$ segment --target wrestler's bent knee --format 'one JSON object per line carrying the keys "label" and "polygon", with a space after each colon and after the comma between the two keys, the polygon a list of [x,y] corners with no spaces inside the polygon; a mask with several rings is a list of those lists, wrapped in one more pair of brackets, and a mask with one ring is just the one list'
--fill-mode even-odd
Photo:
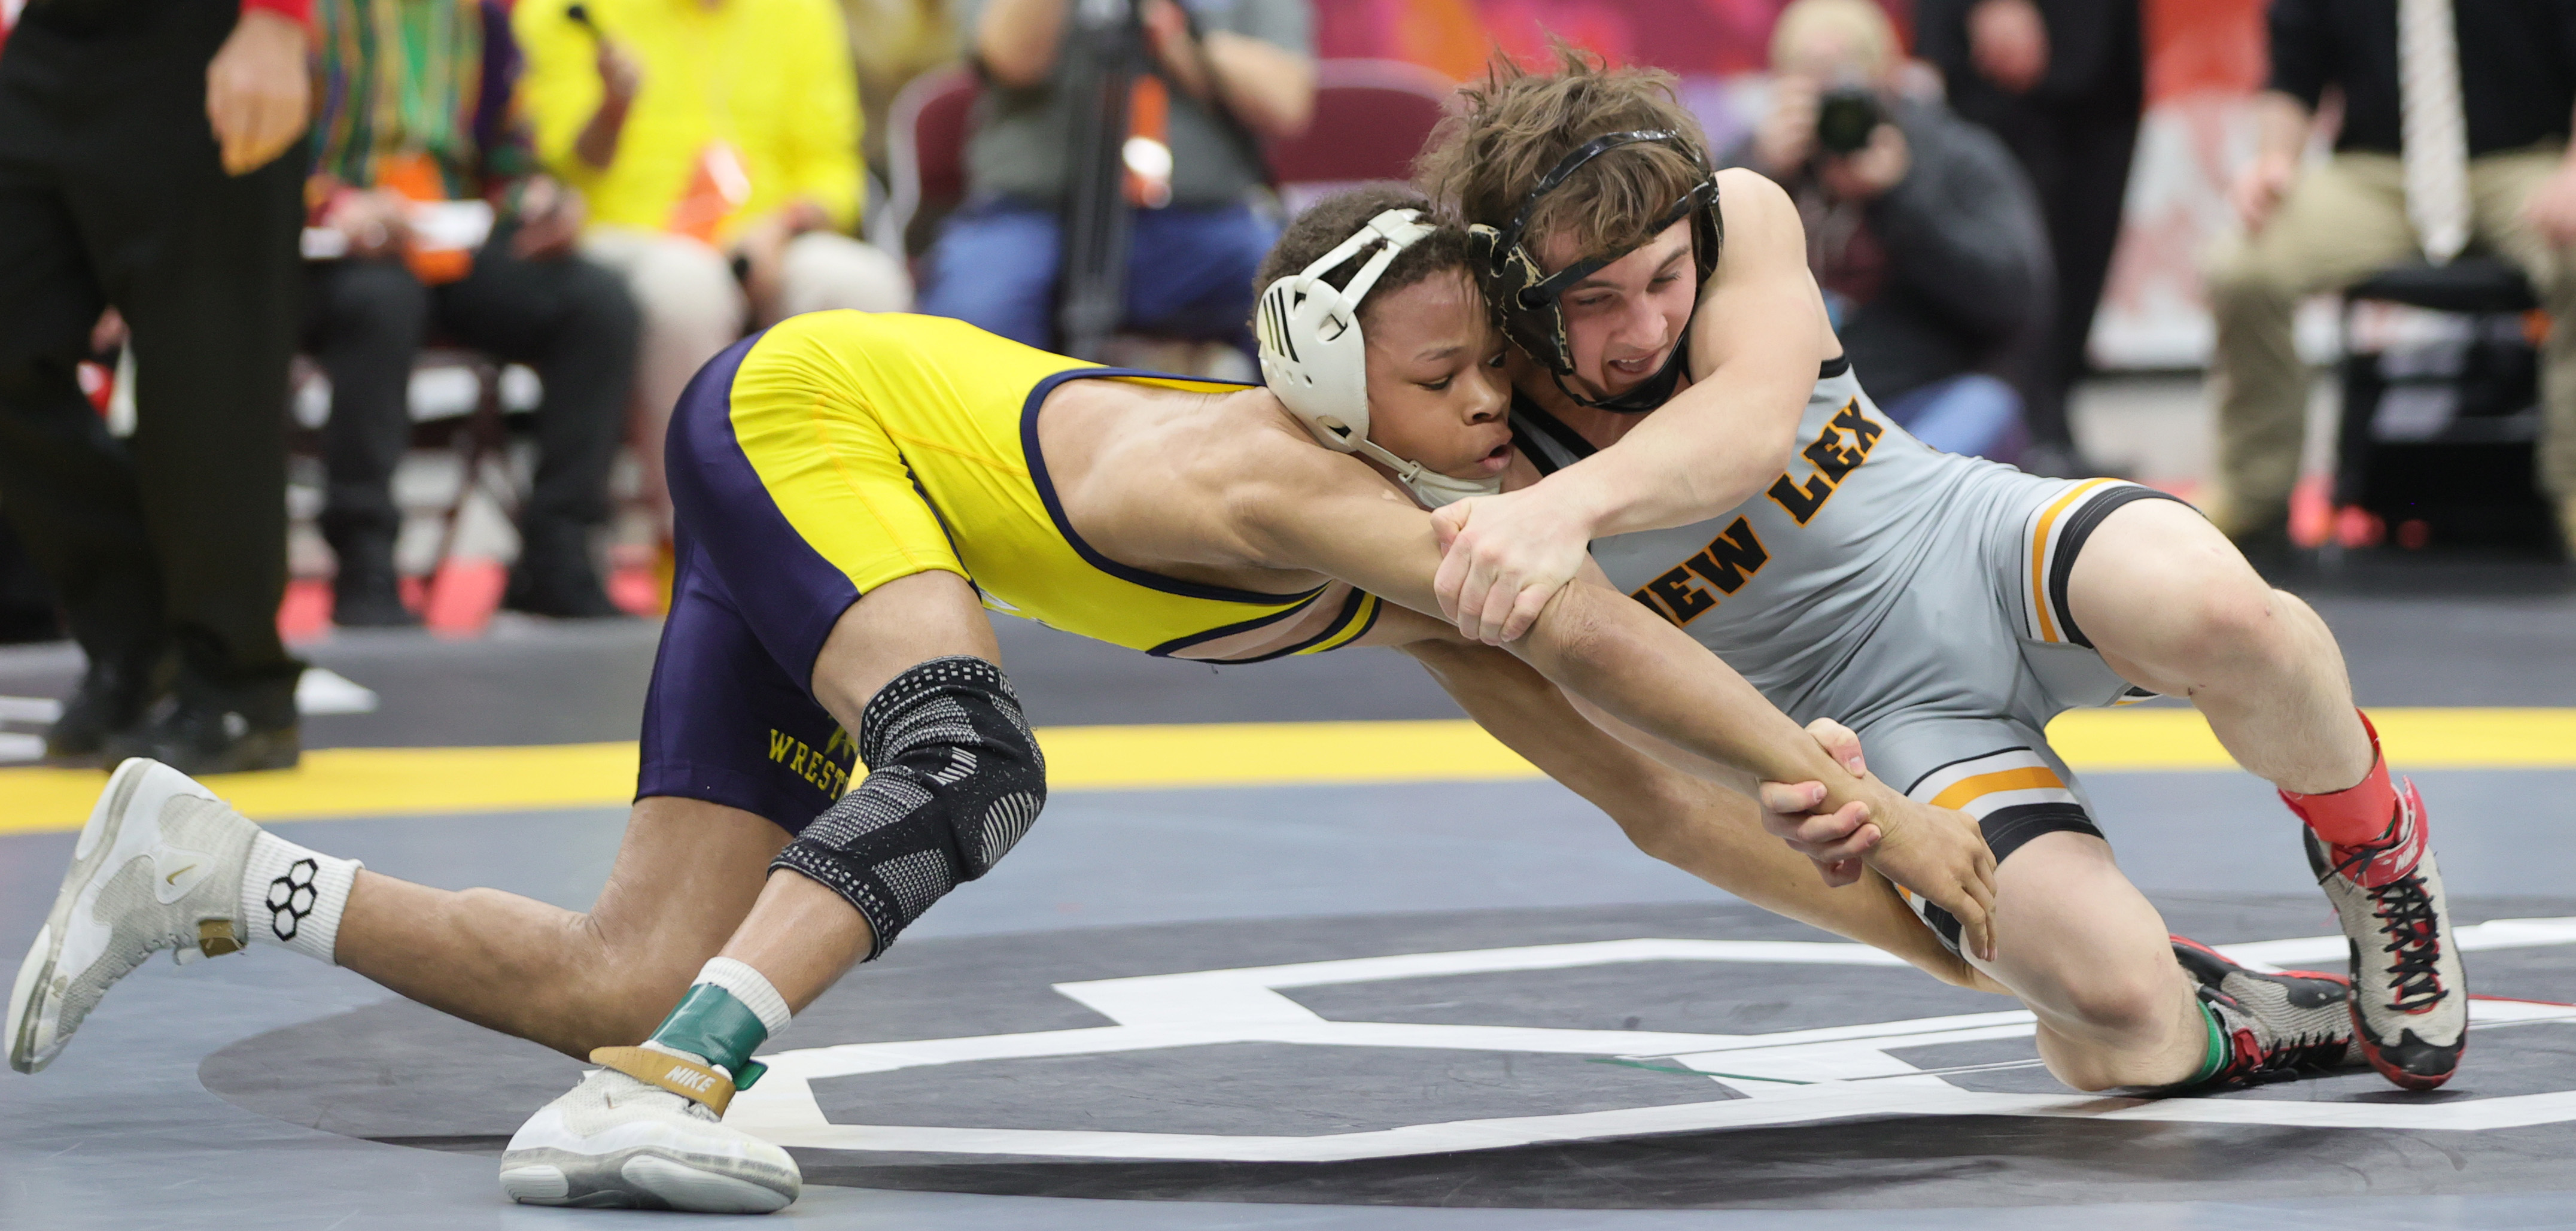
{"label": "wrestler's bent knee", "polygon": [[998,667],[978,657],[949,656],[922,663],[898,675],[871,699],[862,713],[858,753],[871,772],[863,782],[809,825],[774,861],[834,890],[859,912],[873,933],[869,960],[879,956],[901,931],[956,885],[982,876],[1026,833],[1045,803],[1044,762],[1014,692]]}

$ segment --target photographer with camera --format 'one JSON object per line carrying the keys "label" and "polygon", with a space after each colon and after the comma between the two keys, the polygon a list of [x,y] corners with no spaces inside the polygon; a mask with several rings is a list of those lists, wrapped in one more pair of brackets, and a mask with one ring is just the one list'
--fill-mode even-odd
{"label": "photographer with camera", "polygon": [[1954,453],[1998,457],[2020,443],[2022,400],[2010,380],[2032,359],[2047,321],[2051,265],[2033,189],[2001,141],[1934,102],[1899,88],[1907,68],[1888,18],[1872,0],[1797,0],[1782,13],[1772,39],[1773,92],[1769,112],[1725,161],[1759,171],[1784,185],[1798,205],[1809,241],[1809,263],[1847,352],[1886,412],[1928,443]]}
{"label": "photographer with camera", "polygon": [[1172,336],[1232,342],[1250,354],[1251,277],[1280,231],[1268,202],[1260,143],[1301,132],[1311,117],[1315,90],[1311,5],[1305,0],[962,0],[956,10],[969,57],[984,81],[966,151],[967,201],[947,219],[932,252],[922,312],[962,319],[994,333],[1041,348],[1060,344],[1055,311],[1079,175],[1080,111],[1102,101],[1083,86],[1096,81],[1104,48],[1098,39],[1081,37],[1087,14],[1129,6],[1143,58],[1124,146],[1131,214],[1120,317],[1125,327]]}

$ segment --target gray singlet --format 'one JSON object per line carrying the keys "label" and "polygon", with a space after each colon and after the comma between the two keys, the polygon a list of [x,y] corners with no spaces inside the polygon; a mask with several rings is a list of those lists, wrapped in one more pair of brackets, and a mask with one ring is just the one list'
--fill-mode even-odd
{"label": "gray singlet", "polygon": [[[1613,584],[1711,649],[1797,722],[1830,717],[1858,731],[1872,773],[1911,796],[1976,815],[1999,860],[2039,833],[2068,829],[2097,835],[2080,783],[2044,740],[2046,723],[2063,710],[2142,698],[2072,627],[2064,599],[2066,574],[2086,535],[2112,507],[2163,494],[2120,480],[2045,480],[1992,461],[1940,453],[1912,437],[1876,409],[1845,361],[1827,363],[1802,412],[1789,469],[1762,493],[1707,522],[1596,539],[1590,550]],[[1595,451],[1568,427],[1524,398],[1511,417],[1517,446],[1545,474]],[[1908,894],[1955,948],[1956,921]]]}

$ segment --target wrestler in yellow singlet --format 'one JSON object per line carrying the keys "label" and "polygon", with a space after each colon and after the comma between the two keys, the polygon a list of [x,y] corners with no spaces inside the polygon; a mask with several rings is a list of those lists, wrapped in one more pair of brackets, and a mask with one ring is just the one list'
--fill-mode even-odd
{"label": "wrestler in yellow singlet", "polygon": [[1375,612],[1376,600],[1339,584],[1284,596],[1182,581],[1123,565],[1091,549],[1069,524],[1053,490],[1036,435],[1037,408],[1064,379],[1109,378],[1197,392],[1227,392],[1239,386],[1101,367],[1031,348],[948,318],[839,311],[792,317],[756,340],[732,376],[729,417],[737,446],[795,531],[864,592],[893,578],[934,568],[958,572],[979,587],[988,606],[1091,638],[1160,655],[1238,661],[1336,648],[1362,635]]}
{"label": "wrestler in yellow singlet", "polygon": [[973,582],[989,607],[1090,638],[1160,655],[1236,663],[1339,648],[1364,636],[1379,616],[1379,599],[1338,582],[1292,594],[1261,593],[1164,576],[1112,560],[1087,544],[1066,519],[1037,440],[1037,408],[1065,379],[1117,379],[1194,392],[1228,392],[1239,386],[1092,365],[1028,347],[947,318],[838,311],[796,316],[718,355],[693,381],[676,406],[666,449],[679,548],[672,606],[645,711],[639,794],[696,797],[762,814],[794,833],[837,796],[856,767],[852,743],[808,692],[806,677],[835,621],[859,595],[910,573],[947,569]]}

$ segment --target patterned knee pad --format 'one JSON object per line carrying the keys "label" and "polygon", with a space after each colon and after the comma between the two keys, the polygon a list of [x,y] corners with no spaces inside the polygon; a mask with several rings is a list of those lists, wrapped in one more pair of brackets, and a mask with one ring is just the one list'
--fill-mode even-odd
{"label": "patterned knee pad", "polygon": [[1044,761],[1012,689],[998,667],[977,657],[953,656],[924,662],[898,675],[870,700],[862,715],[858,752],[870,772],[864,781],[810,824],[774,861],[771,868],[790,868],[835,890],[863,916],[874,933],[870,960],[880,955],[904,928],[959,883],[981,877],[1024,835],[1044,805]]}

